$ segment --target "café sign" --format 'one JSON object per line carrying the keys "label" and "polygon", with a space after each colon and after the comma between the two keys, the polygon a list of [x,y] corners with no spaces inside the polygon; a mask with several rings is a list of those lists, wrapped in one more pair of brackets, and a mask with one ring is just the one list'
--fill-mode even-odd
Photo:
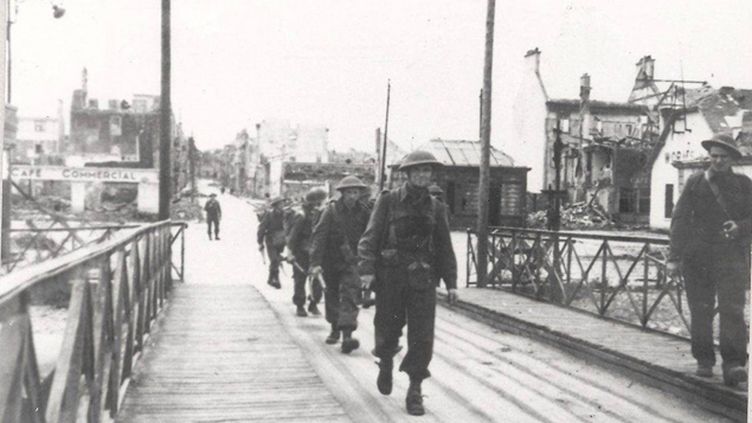
{"label": "caf\u00e9 sign", "polygon": [[82,182],[114,182],[121,183],[154,184],[158,184],[158,171],[155,169],[150,169],[86,167],[44,166],[14,165],[11,169],[11,179],[18,180],[23,179],[57,181]]}

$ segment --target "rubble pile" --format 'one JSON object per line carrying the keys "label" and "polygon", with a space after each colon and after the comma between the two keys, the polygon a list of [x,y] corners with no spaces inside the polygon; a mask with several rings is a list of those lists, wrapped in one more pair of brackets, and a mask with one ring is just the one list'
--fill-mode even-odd
{"label": "rubble pile", "polygon": [[[609,229],[617,227],[617,223],[610,218],[600,205],[596,203],[590,204],[583,202],[579,202],[564,206],[561,211],[561,227],[564,229]],[[529,214],[527,221],[529,227],[540,228],[546,228],[547,224],[547,211],[543,210]]]}
{"label": "rubble pile", "polygon": [[203,221],[203,206],[196,200],[195,202],[190,196],[185,196],[172,202],[170,206],[170,211],[171,219],[185,221],[195,221],[193,220]]}

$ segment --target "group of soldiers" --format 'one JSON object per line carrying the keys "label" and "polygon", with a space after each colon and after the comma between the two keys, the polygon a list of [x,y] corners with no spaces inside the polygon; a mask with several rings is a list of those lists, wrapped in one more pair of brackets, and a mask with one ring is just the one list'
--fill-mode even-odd
{"label": "group of soldiers", "polygon": [[278,198],[270,202],[271,208],[261,219],[257,235],[259,250],[267,253],[269,264],[268,285],[280,289],[279,268],[283,260],[293,265],[294,292],[293,299],[297,315],[320,314],[318,306],[323,294],[325,301],[325,316],[332,329],[324,342],[333,345],[341,341],[341,352],[348,354],[360,346],[359,340],[352,335],[358,328],[359,305],[368,306],[371,291],[375,294],[374,343],[372,354],[379,358],[378,390],[386,396],[392,392],[394,356],[402,349],[399,342],[403,329],[407,325],[407,350],[399,368],[408,374],[410,382],[406,397],[406,411],[413,416],[425,414],[420,383],[431,375],[428,368],[433,352],[436,288],[440,280],[445,282],[449,304],[457,302],[456,280],[457,276],[456,261],[450,237],[446,207],[441,200],[441,190],[433,183],[436,169],[442,164],[431,154],[424,151],[415,151],[406,156],[399,168],[406,176],[406,182],[398,188],[382,191],[373,204],[369,199],[368,187],[356,176],[348,176],[339,181],[337,198],[325,203],[327,193],[319,188],[307,192],[299,211],[292,213],[284,211],[284,199]]}

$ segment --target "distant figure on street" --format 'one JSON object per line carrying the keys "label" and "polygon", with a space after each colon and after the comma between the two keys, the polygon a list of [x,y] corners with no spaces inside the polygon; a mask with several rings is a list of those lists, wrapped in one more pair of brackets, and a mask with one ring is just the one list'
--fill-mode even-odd
{"label": "distant figure on street", "polygon": [[[293,265],[294,292],[293,301],[296,307],[296,314],[301,317],[308,316],[305,308],[306,294],[306,284],[309,270],[311,241],[314,227],[318,220],[320,213],[318,209],[327,196],[327,192],[320,188],[315,188],[306,193],[301,213],[296,214],[287,238],[287,247],[290,253],[287,258]],[[309,296],[308,312],[319,316],[320,312],[317,306],[322,296],[322,288],[319,279],[315,277],[312,281]]]}
{"label": "distant figure on street", "polygon": [[206,212],[207,230],[209,240],[212,240],[212,226],[215,240],[220,240],[219,236],[220,228],[220,222],[222,213],[220,204],[216,198],[217,194],[211,192],[210,199],[205,203],[204,210]]}
{"label": "distant figure on street", "polygon": [[342,353],[349,353],[359,347],[359,341],[351,335],[357,328],[358,304],[360,300],[361,286],[357,268],[357,245],[369,219],[370,209],[361,199],[362,190],[368,187],[356,176],[346,176],[338,183],[337,190],[342,194],[338,200],[330,202],[323,212],[313,232],[311,259],[311,275],[315,277],[322,274],[325,281],[326,320],[331,324],[331,331],[326,340],[327,345],[338,343],[341,331],[343,337],[341,347]]}
{"label": "distant figure on street", "polygon": [[224,194],[226,189],[225,189],[224,185],[220,190],[221,194]]}
{"label": "distant figure on street", "polygon": [[279,268],[285,243],[284,224],[284,212],[282,208],[284,201],[282,197],[274,198],[270,203],[271,209],[265,213],[258,227],[257,236],[259,251],[263,254],[265,248],[270,261],[267,283],[274,288],[280,289],[281,285],[279,279]]}
{"label": "distant figure on street", "polygon": [[376,294],[376,311],[374,320],[375,344],[373,354],[380,359],[377,386],[381,394],[388,395],[392,392],[393,357],[399,350],[399,342],[404,326],[407,325],[407,352],[399,368],[408,374],[410,383],[406,396],[406,411],[413,416],[425,414],[421,389],[422,380],[431,376],[428,368],[433,352],[436,299],[436,288],[440,278],[446,283],[449,304],[457,302],[456,280],[457,276],[456,259],[451,242],[445,205],[429,194],[428,187],[440,162],[430,153],[418,150],[407,155],[399,169],[406,173],[407,180],[401,187],[383,192],[379,196],[365,232],[358,246],[360,274],[363,286],[372,288]]}
{"label": "distant figure on street", "polygon": [[750,238],[752,234],[752,181],[746,176],[734,173],[731,168],[732,162],[742,157],[731,136],[721,134],[701,143],[710,156],[710,168],[689,177],[674,210],[671,225],[671,246],[667,270],[671,276],[683,275],[691,316],[692,355],[697,361],[696,375],[711,378],[716,360],[714,348],[713,327],[716,294],[718,298],[718,310],[720,317],[720,348],[724,383],[732,387],[747,381],[747,329],[744,319],[745,300],[750,281]]}

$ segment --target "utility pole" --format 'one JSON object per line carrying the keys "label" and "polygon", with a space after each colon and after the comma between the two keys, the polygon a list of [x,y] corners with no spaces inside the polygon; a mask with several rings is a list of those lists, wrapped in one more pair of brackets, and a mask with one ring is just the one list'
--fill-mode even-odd
{"label": "utility pole", "polygon": [[481,133],[481,154],[478,197],[479,201],[477,229],[478,237],[477,256],[477,283],[479,287],[485,287],[487,283],[487,261],[488,241],[489,201],[490,157],[491,111],[494,27],[495,0],[488,0],[486,24],[485,57],[483,77],[483,88],[482,93],[483,103],[481,120],[482,124]]}
{"label": "utility pole", "polygon": [[172,139],[171,122],[170,76],[171,72],[170,29],[170,0],[162,0],[161,21],[161,73],[160,140],[159,205],[159,220],[166,220],[170,218],[171,176],[171,166],[170,159]]}
{"label": "utility pole", "polygon": [[390,80],[388,80],[387,94],[386,105],[386,112],[384,132],[383,142],[381,152],[380,165],[381,165],[379,185],[379,192],[383,191],[385,183],[386,177],[386,160],[388,133],[389,114],[390,100],[390,89],[391,87]]}
{"label": "utility pole", "polygon": [[[0,189],[0,222],[4,223],[9,220],[9,216],[4,215],[11,209],[5,205],[10,201],[9,194],[9,182],[8,167],[5,162],[10,162],[10,157],[6,157],[5,151],[4,136],[6,88],[6,50],[8,43],[2,41],[0,48],[0,71],[3,75],[0,78],[0,97],[3,101],[0,111],[0,170],[2,181]],[[7,258],[9,249],[9,228],[2,224],[0,226],[0,255],[3,262]],[[0,7],[0,33],[8,35],[8,1],[2,0]]]}

